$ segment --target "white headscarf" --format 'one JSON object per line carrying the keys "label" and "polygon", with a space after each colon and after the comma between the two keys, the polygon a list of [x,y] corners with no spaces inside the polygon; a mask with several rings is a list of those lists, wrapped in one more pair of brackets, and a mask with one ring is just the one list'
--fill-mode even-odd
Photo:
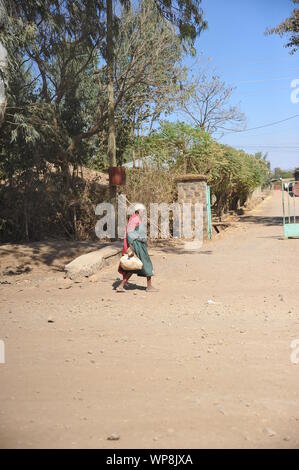
{"label": "white headscarf", "polygon": [[145,206],[142,203],[138,203],[134,205],[134,212],[138,211],[139,212],[145,212],[146,210]]}

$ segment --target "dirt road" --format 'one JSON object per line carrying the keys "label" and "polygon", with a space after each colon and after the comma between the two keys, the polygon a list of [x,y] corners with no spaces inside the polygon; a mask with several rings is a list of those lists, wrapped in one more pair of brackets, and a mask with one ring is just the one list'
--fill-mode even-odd
{"label": "dirt road", "polygon": [[[116,294],[112,287],[117,275],[115,266],[102,271],[98,282],[73,283],[63,279],[63,272],[52,272],[38,278],[34,272],[5,278],[0,286],[1,305],[0,338],[5,341],[6,363],[0,365],[0,447],[60,447],[139,448],[266,447],[299,448],[299,365],[291,362],[291,341],[299,337],[299,240],[282,240],[280,192],[276,192],[244,217],[242,221],[219,238],[205,245],[199,254],[183,254],[169,249],[151,250],[156,273],[155,284],[161,291],[149,294],[143,290],[144,281],[136,278],[137,287],[123,294]],[[112,433],[117,440],[106,440]]]}

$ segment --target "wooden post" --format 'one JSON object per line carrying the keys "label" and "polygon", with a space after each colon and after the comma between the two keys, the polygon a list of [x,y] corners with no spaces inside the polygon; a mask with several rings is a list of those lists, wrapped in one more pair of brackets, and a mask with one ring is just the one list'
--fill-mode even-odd
{"label": "wooden post", "polygon": [[116,150],[115,127],[115,119],[114,110],[115,106],[114,95],[114,82],[113,78],[114,66],[114,50],[113,27],[113,5],[112,0],[107,0],[107,83],[108,105],[108,159],[110,167],[116,166]]}

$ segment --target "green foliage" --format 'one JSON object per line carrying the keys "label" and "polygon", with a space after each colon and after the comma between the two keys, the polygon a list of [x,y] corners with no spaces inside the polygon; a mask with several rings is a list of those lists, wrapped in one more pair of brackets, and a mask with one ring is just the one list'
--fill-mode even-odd
{"label": "green foliage", "polygon": [[[36,238],[39,214],[34,201],[36,196],[47,200],[40,187],[40,182],[49,179],[54,171],[61,184],[57,185],[57,200],[64,199],[60,211],[64,219],[64,235],[78,237],[78,215],[74,214],[73,200],[78,211],[82,195],[71,173],[83,165],[100,169],[107,168],[107,131],[106,2],[101,0],[27,0],[6,0],[7,20],[5,28],[0,30],[0,40],[7,50],[8,65],[5,74],[7,105],[5,117],[0,130],[0,176],[4,183],[0,190],[12,194],[12,190],[19,192],[11,201],[19,205],[14,212],[19,216],[9,225],[4,222],[11,220],[4,206],[0,204],[0,216],[5,213],[2,226],[8,228],[11,237],[20,240],[20,233],[25,233],[25,239]],[[200,20],[194,8],[201,2],[192,1],[187,9],[190,14],[175,14],[165,20],[153,1],[141,1],[130,10],[130,1],[122,0],[119,17],[114,17],[115,66],[114,75],[115,109],[117,136],[117,159],[119,164],[129,157],[129,150],[142,126],[150,126],[160,115],[171,111],[179,85],[185,73],[180,63],[183,52],[177,19],[181,18],[183,22],[200,26]],[[18,226],[27,228],[19,233]],[[56,207],[51,198],[50,207]],[[50,214],[51,225],[56,226]]]}
{"label": "green foliage", "polygon": [[0,134],[0,142],[5,150],[2,154],[1,171],[5,174],[7,164],[10,168],[9,177],[13,168],[16,175],[20,170],[28,170],[32,165],[45,166],[47,162],[53,163],[68,175],[68,163],[78,165],[87,160],[89,145],[79,145],[75,152],[68,154],[67,149],[73,137],[87,128],[93,121],[93,117],[96,112],[97,95],[93,70],[97,62],[96,49],[104,34],[98,32],[100,9],[99,2],[83,0],[76,2],[47,0],[22,2],[16,0],[12,5],[8,2],[7,10],[9,14],[6,29],[1,34],[0,39],[8,51],[7,84],[7,109],[6,118]]}
{"label": "green foliage", "polygon": [[269,182],[270,172],[268,162],[260,155],[251,155],[228,146],[220,144],[213,140],[210,135],[198,128],[182,123],[172,123],[162,122],[160,129],[149,137],[142,140],[140,156],[144,158],[147,166],[151,165],[164,170],[168,169],[176,174],[193,173],[200,173],[206,175],[215,199],[214,208],[219,215],[225,210],[234,209],[243,204],[256,187],[265,185]]}
{"label": "green foliage", "polygon": [[[298,50],[299,46],[299,8],[295,8],[293,11],[291,16],[283,21],[277,26],[266,30],[266,34],[277,34],[281,36],[288,36],[288,41],[284,46],[290,49],[290,53],[293,54]],[[299,0],[293,0],[294,5],[299,4]]]}
{"label": "green foliage", "polygon": [[[100,169],[107,168],[107,82],[106,3],[101,0],[27,0],[6,1],[8,20],[5,30],[0,31],[0,40],[6,47],[8,54],[8,66],[5,77],[7,102],[5,118],[0,131],[0,177],[5,182],[1,185],[0,236],[2,240],[37,239],[50,233],[79,238],[90,236],[93,219],[92,212],[96,197],[104,197],[103,192],[84,183],[78,176],[78,168],[83,165]],[[195,39],[206,26],[199,0],[142,0],[131,9],[132,1],[122,0],[119,17],[114,17],[114,85],[117,155],[118,164],[140,157],[147,162],[142,171],[128,171],[128,196],[146,202],[153,198],[159,202],[171,202],[175,196],[175,176],[184,173],[203,173],[207,175],[215,198],[215,209],[220,213],[244,200],[255,187],[265,183],[269,173],[268,163],[260,156],[250,155],[217,143],[200,127],[193,127],[184,123],[162,122],[160,128],[154,132],[154,123],[171,112],[182,96],[186,97],[186,70],[180,64],[185,50],[192,51]]]}
{"label": "green foliage", "polygon": [[162,16],[176,26],[179,32],[180,39],[190,45],[193,46],[196,37],[199,36],[202,31],[207,28],[207,23],[204,17],[203,11],[201,7],[201,0],[155,0],[158,9]]}
{"label": "green foliage", "polygon": [[272,175],[273,178],[278,178],[276,179],[283,178],[294,178],[294,170],[286,170],[279,168],[281,167],[276,167],[273,172]]}

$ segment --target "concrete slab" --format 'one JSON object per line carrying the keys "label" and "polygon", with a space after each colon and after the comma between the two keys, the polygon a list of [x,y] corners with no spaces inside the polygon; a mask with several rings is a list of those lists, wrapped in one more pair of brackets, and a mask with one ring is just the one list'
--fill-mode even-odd
{"label": "concrete slab", "polygon": [[105,267],[117,261],[121,257],[121,253],[123,244],[122,242],[115,242],[115,243],[97,250],[80,256],[69,263],[65,267],[66,274],[68,278],[72,279],[76,279],[84,277],[88,277],[94,274]]}

